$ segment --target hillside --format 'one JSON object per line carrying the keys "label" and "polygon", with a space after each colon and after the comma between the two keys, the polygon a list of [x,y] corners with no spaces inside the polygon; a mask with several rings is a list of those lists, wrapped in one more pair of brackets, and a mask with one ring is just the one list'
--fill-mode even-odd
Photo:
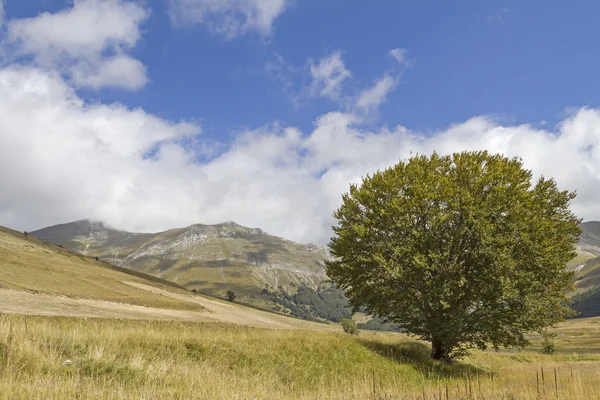
{"label": "hillside", "polygon": [[582,229],[582,233],[578,247],[578,252],[583,256],[587,256],[592,258],[600,256],[600,222],[596,221],[589,221],[581,224]]}
{"label": "hillside", "polygon": [[[84,220],[50,227],[31,233],[38,237],[64,246],[85,255],[98,257],[102,260],[124,268],[145,273],[171,281],[188,289],[223,298],[228,290],[232,290],[241,302],[307,319],[326,319],[337,321],[348,314],[347,303],[339,299],[340,293],[330,290],[321,284],[326,280],[324,261],[328,256],[326,249],[315,245],[301,245],[266,233],[261,230],[244,227],[232,222],[214,225],[193,225],[189,227],[156,233],[133,233],[113,229],[100,222]],[[577,272],[576,295],[600,287],[600,222],[590,221],[581,224],[583,232],[578,247],[579,255],[567,266]],[[596,302],[591,306],[585,306],[586,315],[600,315],[600,309],[594,312]]]}
{"label": "hillside", "polygon": [[594,221],[581,223],[582,233],[578,247],[578,256],[568,265],[577,272],[577,278],[576,285],[578,294],[595,288],[600,287],[600,222]]}
{"label": "hillside", "polygon": [[185,310],[202,309],[194,304],[159,295],[136,288],[129,283],[138,283],[179,292],[185,291],[173,283],[140,274],[99,261],[43,241],[0,226],[0,288],[76,298],[90,299],[143,306]]}
{"label": "hillside", "polygon": [[319,246],[298,244],[266,233],[259,229],[247,228],[231,222],[214,225],[196,225],[152,234],[144,233],[132,233],[113,229],[100,222],[85,220],[45,228],[30,234],[89,256],[94,256],[112,264],[169,280],[190,289],[223,298],[228,290],[234,291],[240,300],[262,306],[272,304],[262,289],[293,291],[293,287],[304,285],[316,289],[326,278],[324,267],[327,251]]}
{"label": "hillside", "polygon": [[171,282],[99,261],[92,257],[82,255],[23,233],[0,227],[0,313],[59,316],[194,321],[215,321],[233,324],[266,328],[291,329],[303,328],[328,329],[328,325],[311,323],[195,294]]}

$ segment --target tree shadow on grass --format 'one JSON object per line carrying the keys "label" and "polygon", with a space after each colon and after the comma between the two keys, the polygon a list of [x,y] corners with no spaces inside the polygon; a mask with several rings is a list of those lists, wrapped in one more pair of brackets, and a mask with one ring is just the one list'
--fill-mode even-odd
{"label": "tree shadow on grass", "polygon": [[480,368],[457,361],[449,364],[431,359],[430,356],[431,351],[430,347],[423,343],[410,341],[393,344],[379,342],[374,340],[360,338],[359,342],[362,346],[379,355],[398,363],[410,365],[422,374],[425,378],[434,380],[450,378],[465,378],[469,376],[475,376],[489,374],[489,372]]}

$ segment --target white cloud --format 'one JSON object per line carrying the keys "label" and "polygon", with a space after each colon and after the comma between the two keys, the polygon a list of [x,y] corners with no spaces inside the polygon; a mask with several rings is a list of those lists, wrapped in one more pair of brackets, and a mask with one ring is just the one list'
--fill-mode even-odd
{"label": "white cloud", "polygon": [[377,109],[386,99],[388,95],[398,84],[398,78],[387,74],[385,74],[382,78],[376,81],[372,87],[363,91],[359,96],[356,102],[356,107],[360,109],[368,111]]}
{"label": "white cloud", "polygon": [[338,99],[340,95],[344,81],[351,77],[351,72],[346,69],[342,56],[341,51],[336,51],[331,54],[323,58],[315,63],[313,60],[309,61],[310,71],[313,80],[310,89],[311,96],[318,96],[327,97],[333,99]]}
{"label": "white cloud", "polygon": [[390,51],[389,54],[392,57],[400,64],[408,67],[412,65],[412,63],[407,57],[408,50],[400,48],[395,48]]}
{"label": "white cloud", "polygon": [[[312,131],[304,133],[293,127],[271,125],[240,135],[231,146],[209,161],[198,163],[195,150],[182,144],[198,132],[198,126],[168,122],[138,109],[129,109],[120,105],[86,104],[60,76],[30,68],[0,69],[0,171],[0,224],[23,230],[31,230],[48,225],[84,218],[96,218],[127,230],[155,231],[197,223],[214,223],[230,220],[302,242],[327,242],[334,222],[330,213],[341,203],[341,196],[351,182],[359,182],[361,176],[392,165],[414,153],[429,154],[434,150],[444,154],[457,151],[483,149],[511,156],[521,156],[526,166],[538,174],[555,177],[562,188],[579,191],[573,207],[585,219],[600,219],[596,200],[600,197],[600,109],[581,109],[571,115],[552,132],[527,125],[502,125],[488,117],[475,117],[439,132],[423,134],[402,127],[365,130],[359,124],[360,118],[349,113],[328,113],[318,118]],[[202,136],[197,139],[201,152]]]}
{"label": "white cloud", "polygon": [[100,65],[90,69],[90,66],[84,63],[72,66],[72,77],[76,85],[91,87],[97,89],[104,87],[119,87],[131,90],[135,90],[142,87],[147,83],[146,70],[145,66],[140,61],[125,55],[119,55],[114,57],[105,59]]}
{"label": "white cloud", "polygon": [[8,22],[7,33],[11,49],[16,55],[32,57],[36,65],[46,68],[55,69],[73,78],[74,83],[95,88],[108,87],[123,87],[129,89],[140,89],[147,81],[146,72],[141,62],[126,54],[138,43],[142,36],[140,26],[149,16],[150,11],[135,2],[126,0],[75,0],[72,8],[54,14],[44,13],[32,18],[16,19]]}
{"label": "white cloud", "polygon": [[169,0],[169,11],[172,22],[176,25],[197,24],[204,24],[209,30],[230,38],[253,31],[263,35],[271,35],[274,22],[284,11],[289,4],[290,0]]}

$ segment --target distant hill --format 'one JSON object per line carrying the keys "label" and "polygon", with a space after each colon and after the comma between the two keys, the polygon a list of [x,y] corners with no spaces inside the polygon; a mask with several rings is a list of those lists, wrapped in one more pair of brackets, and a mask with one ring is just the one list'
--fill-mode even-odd
{"label": "distant hill", "polygon": [[189,289],[224,298],[228,290],[234,291],[238,299],[250,304],[271,308],[272,304],[271,296],[266,294],[264,290],[292,292],[299,286],[305,286],[316,290],[326,278],[324,262],[329,257],[326,249],[316,245],[303,245],[268,234],[259,229],[249,228],[230,222],[214,225],[197,225],[155,233],[135,233],[118,230],[96,221],[84,220],[42,229],[31,234],[42,239],[59,244],[85,255],[94,256],[112,264],[172,281]]}
{"label": "distant hill", "polygon": [[596,287],[592,289],[579,294],[575,296],[571,299],[573,301],[572,308],[578,313],[576,317],[579,318],[595,317],[600,315],[600,287]]}
{"label": "distant hill", "polygon": [[581,223],[582,233],[578,247],[578,256],[569,263],[569,268],[577,272],[575,285],[577,290],[575,294],[572,298],[573,303],[572,307],[579,313],[578,317],[600,316],[600,222],[594,221]]}
{"label": "distant hill", "polygon": [[596,257],[600,256],[600,222],[596,221],[589,221],[581,224],[582,229],[583,231],[578,246],[578,250],[581,256],[585,256]]}
{"label": "distant hill", "polygon": [[582,233],[578,247],[578,256],[569,263],[569,267],[577,272],[577,281],[576,283],[579,293],[600,286],[600,222],[594,221],[581,223]]}

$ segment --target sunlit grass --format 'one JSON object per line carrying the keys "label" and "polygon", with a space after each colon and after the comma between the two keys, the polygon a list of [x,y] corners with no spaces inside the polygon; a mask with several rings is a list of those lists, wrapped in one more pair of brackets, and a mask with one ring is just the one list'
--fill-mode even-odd
{"label": "sunlit grass", "polygon": [[[554,356],[541,355],[538,348],[523,352],[476,352],[465,360],[450,366],[428,360],[428,345],[400,334],[363,332],[358,337],[342,333],[305,330],[269,330],[212,323],[196,323],[38,317],[5,315],[0,317],[0,398],[17,399],[301,399],[408,399],[445,397],[447,387],[449,399],[472,398],[536,399],[542,390],[553,399],[557,387],[560,399],[599,399],[600,336],[593,329],[593,321],[565,327],[557,339],[561,353]],[[587,352],[582,354],[579,347],[566,348],[572,332],[581,332],[591,340],[586,342]],[[544,367],[544,381],[538,390],[538,377]],[[558,377],[555,385],[554,368]]]}
{"label": "sunlit grass", "polygon": [[83,256],[25,235],[0,227],[0,287],[61,295],[70,297],[100,300],[152,307],[185,310],[202,310],[199,305],[155,294],[126,284],[127,281],[136,282],[167,288],[172,291],[184,293],[183,289],[178,289],[166,283],[137,276],[92,258]]}

